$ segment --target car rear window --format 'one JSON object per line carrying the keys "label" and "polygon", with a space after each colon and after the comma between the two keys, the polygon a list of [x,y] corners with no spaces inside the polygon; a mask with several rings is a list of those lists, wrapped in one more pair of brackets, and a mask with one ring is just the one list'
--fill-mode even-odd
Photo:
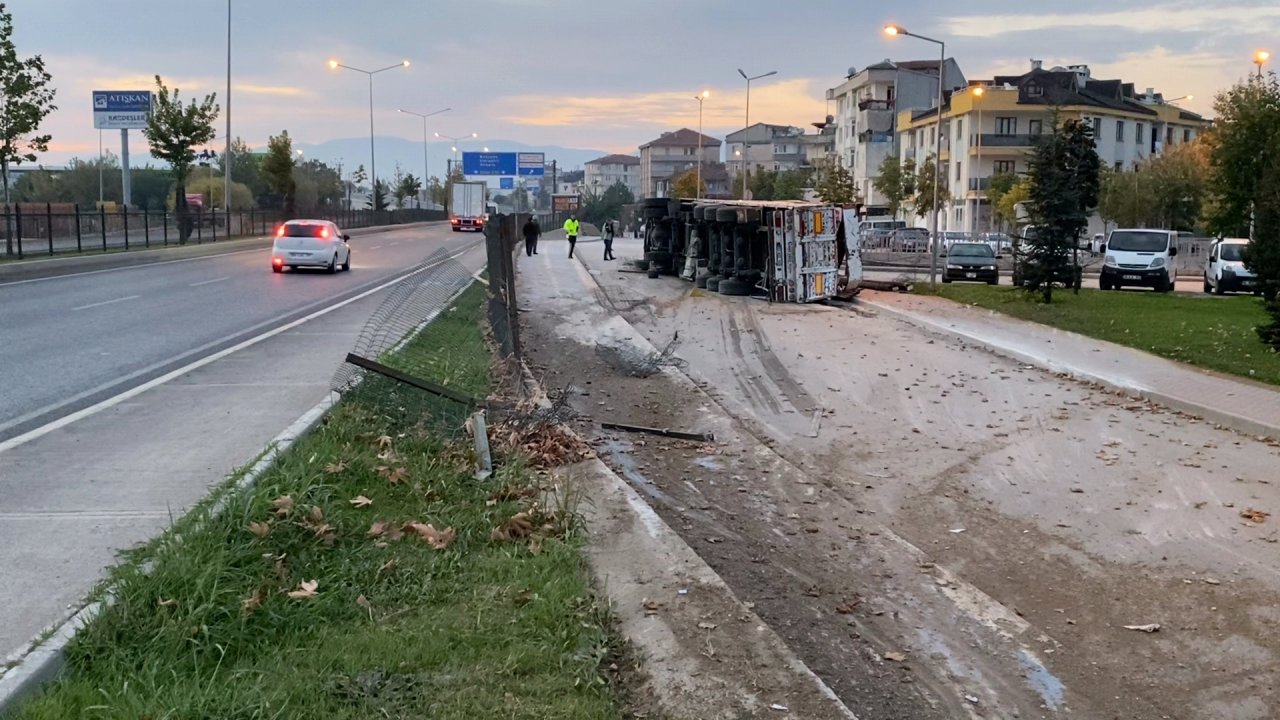
{"label": "car rear window", "polygon": [[982,257],[993,257],[994,253],[988,244],[965,244],[956,244],[952,246],[949,251],[949,256]]}
{"label": "car rear window", "polygon": [[285,237],[301,237],[324,238],[330,237],[332,234],[327,225],[317,224],[287,223],[283,229],[284,231],[282,235]]}

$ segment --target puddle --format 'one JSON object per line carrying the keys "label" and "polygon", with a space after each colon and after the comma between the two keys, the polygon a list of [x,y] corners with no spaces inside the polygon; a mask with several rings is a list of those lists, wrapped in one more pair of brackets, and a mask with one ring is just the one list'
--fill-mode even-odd
{"label": "puddle", "polygon": [[679,509],[681,505],[676,499],[658,488],[638,469],[633,458],[630,454],[631,444],[621,440],[613,439],[606,439],[601,446],[603,452],[629,482],[640,491],[668,507]]}
{"label": "puddle", "polygon": [[713,456],[703,456],[695,459],[693,462],[697,465],[709,470],[716,471],[725,470],[725,465]]}
{"label": "puddle", "polygon": [[1025,677],[1030,687],[1039,694],[1046,706],[1052,710],[1058,710],[1063,703],[1064,684],[1054,675],[1036,658],[1027,651],[1023,649],[1019,654],[1019,662],[1026,671]]}

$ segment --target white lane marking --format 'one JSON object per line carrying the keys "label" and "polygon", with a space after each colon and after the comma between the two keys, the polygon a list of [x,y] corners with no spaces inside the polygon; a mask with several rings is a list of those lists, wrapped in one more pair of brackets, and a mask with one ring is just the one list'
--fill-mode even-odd
{"label": "white lane marking", "polygon": [[210,280],[208,280],[190,284],[189,287],[198,287],[228,280],[231,278],[229,276],[219,278]]}
{"label": "white lane marking", "polygon": [[113,304],[140,298],[140,295],[133,295],[106,301],[84,305],[72,308],[75,311],[89,309]]}
{"label": "white lane marking", "polygon": [[459,257],[482,246],[477,244],[463,249],[443,259],[380,284],[355,296],[316,311],[308,315],[243,341],[237,344],[183,366],[135,387],[0,443],[0,454],[117,405],[174,379],[313,320],[328,314],[390,287],[407,278]]}
{"label": "white lane marking", "polygon": [[367,249],[371,250],[375,250],[380,249],[384,246],[380,245],[375,245],[377,246],[372,246]]}

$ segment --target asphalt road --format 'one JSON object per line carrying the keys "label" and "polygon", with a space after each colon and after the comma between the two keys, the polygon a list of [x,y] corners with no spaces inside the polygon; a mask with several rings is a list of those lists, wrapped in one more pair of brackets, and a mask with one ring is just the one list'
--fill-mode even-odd
{"label": "asphalt road", "polygon": [[270,273],[266,250],[252,250],[159,265],[117,269],[0,285],[0,305],[6,320],[0,324],[0,364],[7,378],[0,386],[0,442],[221,348],[370,287],[419,262],[441,247],[455,248],[478,241],[476,236],[449,233],[443,225],[352,237],[352,271],[333,275],[316,272]]}

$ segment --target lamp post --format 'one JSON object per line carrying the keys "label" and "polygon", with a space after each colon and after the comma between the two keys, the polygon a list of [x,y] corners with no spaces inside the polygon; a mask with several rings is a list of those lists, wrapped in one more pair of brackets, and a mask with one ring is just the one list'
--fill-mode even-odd
{"label": "lamp post", "polygon": [[747,193],[747,158],[749,154],[749,138],[747,137],[749,130],[750,93],[751,83],[755,80],[762,79],[777,74],[777,71],[772,71],[756,76],[748,76],[740,67],[738,71],[741,76],[747,83],[746,100],[746,106],[743,143],[744,147],[743,160],[743,167],[742,194],[744,199],[746,199]]}
{"label": "lamp post", "polygon": [[1167,104],[1171,104],[1176,103],[1183,100],[1187,100],[1189,101],[1194,99],[1194,95],[1187,95],[1164,101]]}
{"label": "lamp post", "polygon": [[428,141],[427,118],[447,112],[452,108],[445,108],[429,113],[420,113],[403,109],[399,109],[400,113],[414,116],[422,119],[423,133],[424,173],[422,180],[425,188],[429,178],[428,149]]}
{"label": "lamp post", "polygon": [[230,214],[231,210],[231,164],[232,156],[231,147],[232,143],[231,128],[231,0],[227,0],[227,57],[226,80],[226,94],[224,100],[226,131],[225,147],[223,156],[224,174],[224,210],[226,217],[226,223],[227,235],[231,234]]}
{"label": "lamp post", "polygon": [[712,95],[709,90],[705,90],[694,96],[694,100],[698,101],[698,190],[694,194],[695,199],[699,200],[703,199],[703,101],[707,100]]}
{"label": "lamp post", "polygon": [[448,140],[454,144],[451,148],[454,154],[454,165],[457,166],[458,160],[459,145],[464,140],[478,138],[478,134],[473,132],[469,135],[459,136],[452,136],[446,135],[436,132],[434,134],[436,138]]}
{"label": "lamp post", "polygon": [[1259,50],[1255,52],[1253,61],[1257,67],[1257,77],[1261,79],[1263,71],[1263,65],[1270,59],[1270,53],[1265,50]]}
{"label": "lamp post", "polygon": [[[984,193],[982,185],[983,181],[982,154],[982,135],[983,131],[981,98],[985,95],[985,88],[978,86],[970,90],[974,97],[974,104],[977,110],[978,119],[976,136],[977,144],[976,162],[977,168],[977,186],[976,215],[981,217],[981,210]],[[980,227],[975,217],[974,227],[975,231]]]}
{"label": "lamp post", "polygon": [[890,36],[907,36],[940,45],[940,61],[938,71],[937,126],[935,137],[935,174],[933,191],[932,234],[931,242],[932,246],[930,270],[930,285],[936,285],[939,259],[939,246],[938,237],[940,208],[938,206],[939,190],[942,177],[940,153],[941,155],[945,66],[945,42],[909,32],[896,24],[885,25],[884,32]]}
{"label": "lamp post", "polygon": [[328,64],[331,70],[344,69],[364,74],[368,77],[369,97],[370,148],[371,152],[370,172],[372,192],[375,199],[378,179],[376,172],[376,155],[374,135],[373,76],[390,70],[409,67],[410,63],[407,59],[397,64],[376,70],[369,71],[343,64],[336,60],[330,60]]}

